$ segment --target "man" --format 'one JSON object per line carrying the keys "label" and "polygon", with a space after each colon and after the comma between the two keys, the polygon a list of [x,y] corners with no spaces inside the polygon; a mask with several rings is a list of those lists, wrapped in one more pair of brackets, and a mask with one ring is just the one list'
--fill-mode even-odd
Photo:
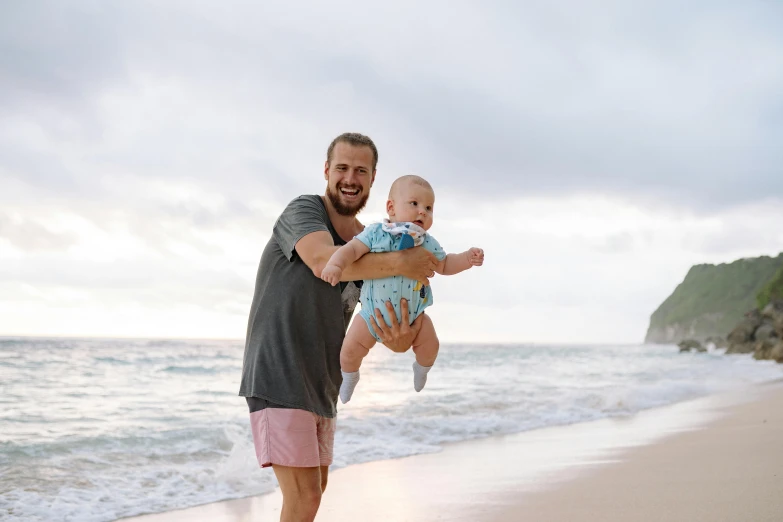
{"label": "man", "polygon": [[[328,468],[332,461],[337,396],[341,381],[339,354],[343,338],[359,296],[361,280],[401,275],[427,283],[436,265],[436,258],[423,248],[380,254],[368,254],[344,271],[340,284],[334,287],[320,279],[321,271],[336,250],[364,229],[355,216],[364,208],[375,178],[378,154],[372,139],[360,134],[346,133],[337,137],[329,146],[324,171],[327,186],[325,196],[307,195],[294,199],[276,221],[272,235],[261,257],[247,331],[240,395],[247,397],[257,458],[262,467],[272,466],[284,497],[280,522],[309,522],[314,520],[327,482]],[[422,324],[421,317],[407,325],[407,303],[402,301],[402,323],[387,325],[378,309],[374,327],[382,342],[393,351],[404,352],[409,348]],[[391,302],[387,306],[395,318]]]}

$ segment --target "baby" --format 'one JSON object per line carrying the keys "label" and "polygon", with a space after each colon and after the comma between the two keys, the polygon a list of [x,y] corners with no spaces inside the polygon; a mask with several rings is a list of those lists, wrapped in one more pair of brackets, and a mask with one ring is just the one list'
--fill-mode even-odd
{"label": "baby", "polygon": [[[334,253],[323,270],[321,278],[334,286],[338,283],[345,268],[368,252],[387,252],[421,245],[434,254],[438,261],[435,271],[443,275],[452,275],[483,264],[484,250],[475,247],[458,254],[446,254],[436,240],[426,232],[433,225],[434,192],[430,184],[419,176],[408,175],[398,178],[392,185],[386,207],[389,219],[366,227],[364,231]],[[422,286],[420,282],[400,276],[392,277],[364,281],[361,291],[361,316],[364,321],[354,320],[348,330],[341,349],[340,360],[343,379],[339,394],[343,403],[348,403],[359,380],[359,371],[362,360],[379,339],[372,328],[373,313],[376,308],[380,309],[388,325],[389,320],[385,302],[391,300],[400,321],[400,299],[405,298],[408,302],[410,324],[434,302],[430,286]],[[439,342],[431,319],[425,314],[421,328],[412,343],[416,361],[413,364],[414,388],[418,393],[425,385],[428,372],[434,363],[439,349]]]}

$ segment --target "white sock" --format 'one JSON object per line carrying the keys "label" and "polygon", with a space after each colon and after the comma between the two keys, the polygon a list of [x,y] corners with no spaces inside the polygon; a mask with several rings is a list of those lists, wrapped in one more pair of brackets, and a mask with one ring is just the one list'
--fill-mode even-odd
{"label": "white sock", "polygon": [[345,372],[341,370],[343,380],[339,391],[339,395],[342,402],[344,404],[350,401],[355,388],[359,380],[360,376],[359,370],[352,372]]}
{"label": "white sock", "polygon": [[424,387],[426,383],[427,379],[427,373],[433,366],[425,367],[414,361],[413,365],[414,377],[414,388],[416,392],[420,392]]}

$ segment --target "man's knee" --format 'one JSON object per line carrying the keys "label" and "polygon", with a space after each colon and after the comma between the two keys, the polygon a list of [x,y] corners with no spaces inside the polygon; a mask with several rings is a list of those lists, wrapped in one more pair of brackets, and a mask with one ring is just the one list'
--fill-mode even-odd
{"label": "man's knee", "polygon": [[321,501],[322,495],[322,488],[308,488],[300,492],[300,501],[304,504],[317,511]]}
{"label": "man's knee", "polygon": [[307,519],[314,519],[319,508],[322,496],[322,491],[319,484],[317,487],[298,488],[295,495],[289,495],[283,494],[284,502],[294,506],[294,510]]}
{"label": "man's knee", "polygon": [[318,468],[302,468],[278,466],[273,466],[282,492],[284,506],[287,512],[299,514],[305,520],[313,520],[320,505],[322,492],[322,477]]}

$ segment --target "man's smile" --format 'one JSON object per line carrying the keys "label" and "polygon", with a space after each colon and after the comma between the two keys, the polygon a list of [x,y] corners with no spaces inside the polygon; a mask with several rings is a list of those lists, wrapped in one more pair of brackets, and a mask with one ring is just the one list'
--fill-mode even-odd
{"label": "man's smile", "polygon": [[340,193],[348,199],[354,199],[358,197],[360,193],[360,189],[353,187],[340,187],[339,189]]}

